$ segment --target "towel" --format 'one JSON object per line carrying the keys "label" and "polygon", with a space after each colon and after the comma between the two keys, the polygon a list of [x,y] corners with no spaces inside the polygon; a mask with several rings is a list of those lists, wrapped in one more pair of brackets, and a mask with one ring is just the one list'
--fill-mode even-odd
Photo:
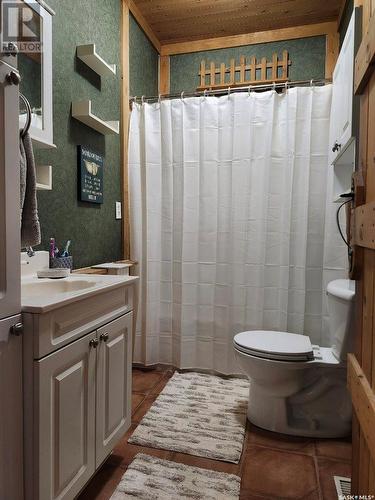
{"label": "towel", "polygon": [[22,248],[29,246],[34,246],[40,244],[41,240],[41,235],[37,204],[36,175],[36,168],[31,138],[28,132],[22,137],[20,137],[20,169],[21,221],[21,244]]}

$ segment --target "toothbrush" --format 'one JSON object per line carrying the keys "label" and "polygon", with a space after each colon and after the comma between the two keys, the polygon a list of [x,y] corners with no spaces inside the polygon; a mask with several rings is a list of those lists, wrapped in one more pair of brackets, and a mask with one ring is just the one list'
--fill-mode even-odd
{"label": "toothbrush", "polygon": [[50,238],[49,252],[50,258],[51,259],[53,259],[55,256],[55,240],[54,238]]}
{"label": "toothbrush", "polygon": [[71,243],[71,240],[68,240],[66,244],[65,248],[61,255],[63,256],[61,257],[68,257],[69,253],[68,251]]}

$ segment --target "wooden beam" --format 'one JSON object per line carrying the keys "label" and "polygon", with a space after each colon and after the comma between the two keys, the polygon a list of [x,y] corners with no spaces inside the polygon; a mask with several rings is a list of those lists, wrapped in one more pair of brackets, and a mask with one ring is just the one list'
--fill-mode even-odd
{"label": "wooden beam", "polygon": [[129,5],[128,0],[122,0],[121,17],[122,15],[121,30],[121,157],[122,179],[122,196],[123,210],[122,227],[123,249],[123,258],[126,259],[130,258],[130,252],[129,197],[128,168],[128,142],[130,114],[129,103],[130,94],[129,85]]}
{"label": "wooden beam", "polygon": [[159,59],[159,94],[169,94],[170,90],[170,57],[168,56],[160,56]]}
{"label": "wooden beam", "polygon": [[353,354],[348,354],[348,387],[351,394],[353,406],[358,419],[369,450],[374,461],[375,457],[375,395],[365,375],[356,358]]}
{"label": "wooden beam", "polygon": [[196,52],[249,45],[309,37],[332,34],[337,34],[337,22],[332,21],[323,23],[300,26],[275,30],[263,31],[245,34],[190,41],[186,42],[168,43],[163,43],[161,47],[161,55],[171,55]]}
{"label": "wooden beam", "polygon": [[353,244],[366,248],[375,250],[375,228],[374,224],[375,218],[375,202],[370,202],[355,208],[353,216],[353,233],[352,240]]}
{"label": "wooden beam", "polygon": [[373,14],[370,18],[367,31],[358,50],[355,60],[355,69],[354,90],[357,95],[361,94],[363,91],[374,71],[375,57],[375,17]]}
{"label": "wooden beam", "polygon": [[334,70],[339,53],[339,32],[333,32],[326,35],[326,48],[325,71],[325,78],[332,78]]}
{"label": "wooden beam", "polygon": [[134,2],[133,0],[127,0],[129,9],[131,13],[134,17],[151,42],[155,48],[160,54],[161,51],[161,44],[159,40],[152,29],[140,10]]}

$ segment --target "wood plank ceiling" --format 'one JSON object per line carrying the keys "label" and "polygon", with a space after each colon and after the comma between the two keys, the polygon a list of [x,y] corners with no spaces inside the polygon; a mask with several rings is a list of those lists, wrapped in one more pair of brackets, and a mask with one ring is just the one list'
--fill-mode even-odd
{"label": "wood plank ceiling", "polygon": [[343,0],[133,0],[161,43],[169,43],[256,32],[337,20]]}

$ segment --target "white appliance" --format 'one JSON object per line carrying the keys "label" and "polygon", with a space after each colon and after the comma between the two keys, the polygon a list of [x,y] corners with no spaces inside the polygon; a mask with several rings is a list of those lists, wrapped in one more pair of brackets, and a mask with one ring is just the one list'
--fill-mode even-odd
{"label": "white appliance", "polygon": [[331,438],[349,435],[351,431],[351,401],[346,386],[346,355],[351,350],[352,332],[352,318],[355,289],[355,281],[341,279],[330,282],[327,287],[330,337],[330,347],[321,347],[312,345],[308,336],[283,332],[265,331],[252,331],[239,333],[234,338],[234,351],[242,371],[248,376],[250,383],[248,418],[255,425],[273,431],[293,435]]}
{"label": "white appliance", "polygon": [[1,499],[21,500],[23,496],[23,447],[22,338],[20,284],[20,211],[19,152],[19,126],[18,122],[19,98],[19,73],[8,61],[15,61],[16,57],[2,54],[0,60],[0,224],[0,495]]}

